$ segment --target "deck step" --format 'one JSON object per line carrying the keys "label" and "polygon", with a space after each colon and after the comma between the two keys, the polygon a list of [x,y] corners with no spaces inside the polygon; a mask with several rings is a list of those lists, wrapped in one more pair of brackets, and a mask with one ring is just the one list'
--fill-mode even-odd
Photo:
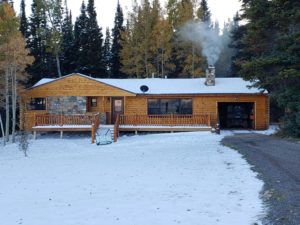
{"label": "deck step", "polygon": [[99,145],[111,144],[113,142],[114,136],[114,128],[112,127],[104,127],[100,126],[96,133],[96,144]]}

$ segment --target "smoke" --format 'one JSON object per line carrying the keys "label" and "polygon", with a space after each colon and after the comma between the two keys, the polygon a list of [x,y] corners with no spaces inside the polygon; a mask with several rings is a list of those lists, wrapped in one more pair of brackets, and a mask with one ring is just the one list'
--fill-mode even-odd
{"label": "smoke", "polygon": [[212,28],[209,24],[201,22],[190,21],[185,24],[179,31],[179,36],[182,40],[194,43],[195,44],[201,48],[202,54],[202,55],[206,57],[209,65],[215,65],[219,58],[222,52],[224,44],[218,32],[218,30]]}

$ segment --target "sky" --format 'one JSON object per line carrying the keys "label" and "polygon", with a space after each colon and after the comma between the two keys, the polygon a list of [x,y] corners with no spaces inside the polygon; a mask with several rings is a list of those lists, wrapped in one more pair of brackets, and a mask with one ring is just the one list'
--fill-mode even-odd
{"label": "sky", "polygon": [[[232,18],[235,13],[240,9],[240,4],[239,0],[208,0],[208,4],[211,11],[213,20],[218,20],[221,25],[230,18]],[[118,0],[95,0],[95,4],[98,17],[98,23],[104,30],[108,27],[112,28]],[[80,7],[83,0],[68,0],[68,6],[72,11],[74,19],[78,16],[80,12]],[[132,5],[132,0],[119,0],[124,12],[126,17],[128,11],[131,11]],[[31,15],[30,14],[30,6],[33,0],[25,0],[26,6],[27,16]],[[14,0],[16,12],[19,13],[20,0]],[[168,0],[160,0],[163,6]],[[87,0],[84,1],[87,3]]]}

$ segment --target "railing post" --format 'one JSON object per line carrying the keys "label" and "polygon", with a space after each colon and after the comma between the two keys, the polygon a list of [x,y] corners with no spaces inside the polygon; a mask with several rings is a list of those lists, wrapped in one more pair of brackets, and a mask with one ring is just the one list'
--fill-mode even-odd
{"label": "railing post", "polygon": [[92,134],[91,133],[92,139],[92,144],[94,144],[95,140],[95,125],[93,122],[92,126],[92,130],[91,132]]}
{"label": "railing post", "polygon": [[212,115],[208,114],[208,126],[211,126],[211,116]]}
{"label": "railing post", "polygon": [[63,126],[63,115],[61,113],[60,118],[60,126]]}
{"label": "railing post", "polygon": [[114,126],[114,142],[117,142],[118,135],[118,131],[120,119],[120,114],[117,114],[116,119]]}
{"label": "railing post", "polygon": [[34,121],[35,119],[34,123],[36,127],[37,125],[37,115],[38,114],[34,113]]}

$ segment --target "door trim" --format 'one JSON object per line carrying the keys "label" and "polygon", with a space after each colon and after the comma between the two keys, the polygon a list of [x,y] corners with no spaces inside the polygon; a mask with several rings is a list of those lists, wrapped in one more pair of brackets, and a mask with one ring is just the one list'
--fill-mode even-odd
{"label": "door trim", "polygon": [[119,112],[119,114],[124,114],[124,97],[112,97],[111,100],[111,123],[114,124],[115,120],[115,115],[116,117],[114,105],[115,100],[122,100],[122,112]]}

